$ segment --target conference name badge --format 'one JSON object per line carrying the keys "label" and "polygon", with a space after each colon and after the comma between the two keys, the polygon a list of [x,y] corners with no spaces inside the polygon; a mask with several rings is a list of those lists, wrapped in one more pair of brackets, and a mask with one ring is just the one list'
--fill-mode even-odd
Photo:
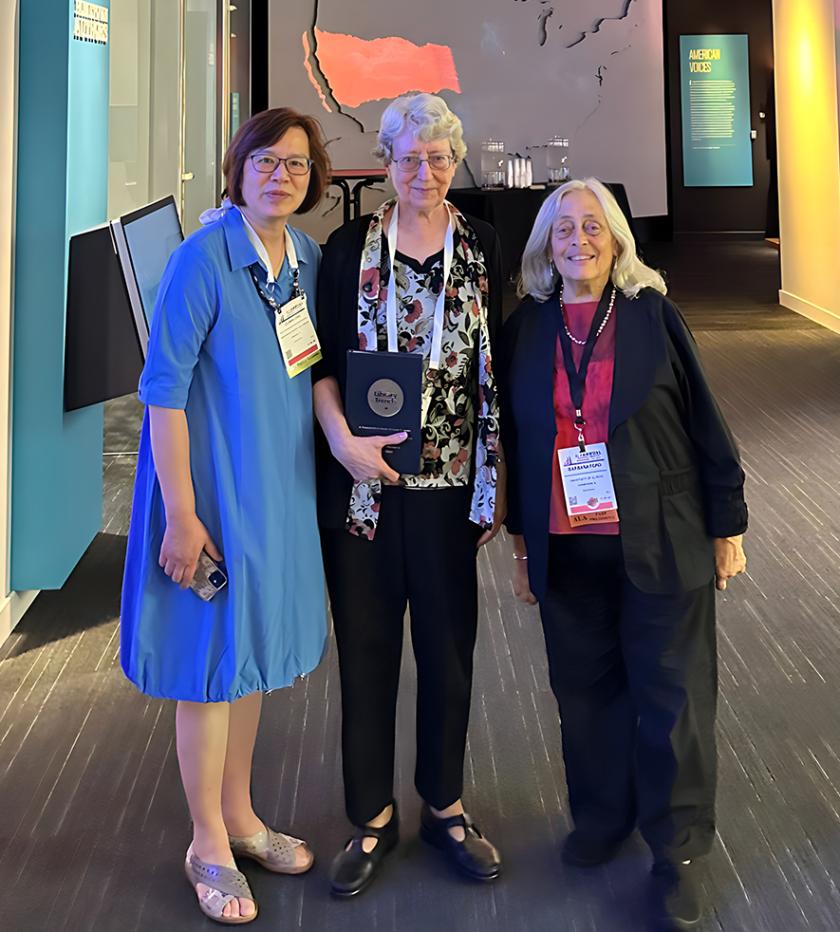
{"label": "conference name badge", "polygon": [[275,331],[287,373],[291,379],[308,369],[323,357],[318,337],[308,311],[306,295],[302,294],[284,304],[279,313],[275,313]]}
{"label": "conference name badge", "polygon": [[589,524],[612,523],[619,521],[617,501],[612,479],[606,443],[587,444],[583,451],[577,446],[558,450],[558,455],[567,513],[571,527]]}

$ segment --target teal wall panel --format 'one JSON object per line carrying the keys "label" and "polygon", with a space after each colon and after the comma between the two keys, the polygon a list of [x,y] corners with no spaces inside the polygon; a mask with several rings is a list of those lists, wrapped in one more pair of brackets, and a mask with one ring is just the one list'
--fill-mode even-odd
{"label": "teal wall panel", "polygon": [[[102,524],[102,406],[63,413],[64,338],[69,236],[106,220],[108,157],[108,45],[101,42],[103,27],[94,18],[108,2],[75,5],[73,0],[46,0],[21,4],[19,26],[19,109],[12,379],[13,383],[11,533],[11,583],[14,590],[60,588]],[[74,22],[77,29],[88,38],[74,38]]]}
{"label": "teal wall panel", "polygon": [[737,35],[685,35],[680,37],[680,58],[684,186],[689,187],[728,187],[753,185],[753,165],[750,105],[749,38],[746,34]]}

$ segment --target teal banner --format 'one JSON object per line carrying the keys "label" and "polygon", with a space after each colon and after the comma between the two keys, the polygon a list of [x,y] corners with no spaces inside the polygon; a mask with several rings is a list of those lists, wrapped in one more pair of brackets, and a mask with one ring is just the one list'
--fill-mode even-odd
{"label": "teal banner", "polygon": [[11,589],[60,589],[102,524],[103,406],[99,405],[66,413],[63,406],[65,320],[68,242],[71,235],[103,222],[107,216],[109,44],[110,15],[109,0],[35,0],[19,4],[19,107],[12,377],[11,550]]}
{"label": "teal banner", "polygon": [[753,186],[753,170],[750,110],[749,65],[748,35],[685,35],[680,37],[680,55],[684,183],[685,187]]}

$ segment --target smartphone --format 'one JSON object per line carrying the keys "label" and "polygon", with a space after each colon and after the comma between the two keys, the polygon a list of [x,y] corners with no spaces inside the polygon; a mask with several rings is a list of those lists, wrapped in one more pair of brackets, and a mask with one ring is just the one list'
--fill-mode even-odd
{"label": "smartphone", "polygon": [[199,556],[198,564],[190,587],[198,597],[205,601],[210,601],[227,583],[227,578],[225,573],[221,568],[203,549]]}

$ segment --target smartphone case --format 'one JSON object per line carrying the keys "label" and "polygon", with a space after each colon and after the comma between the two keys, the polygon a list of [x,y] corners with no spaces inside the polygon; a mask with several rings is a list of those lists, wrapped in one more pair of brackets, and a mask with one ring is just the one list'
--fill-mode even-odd
{"label": "smartphone case", "polygon": [[210,601],[227,583],[227,577],[222,569],[203,549],[199,556],[198,565],[190,587],[203,601]]}

